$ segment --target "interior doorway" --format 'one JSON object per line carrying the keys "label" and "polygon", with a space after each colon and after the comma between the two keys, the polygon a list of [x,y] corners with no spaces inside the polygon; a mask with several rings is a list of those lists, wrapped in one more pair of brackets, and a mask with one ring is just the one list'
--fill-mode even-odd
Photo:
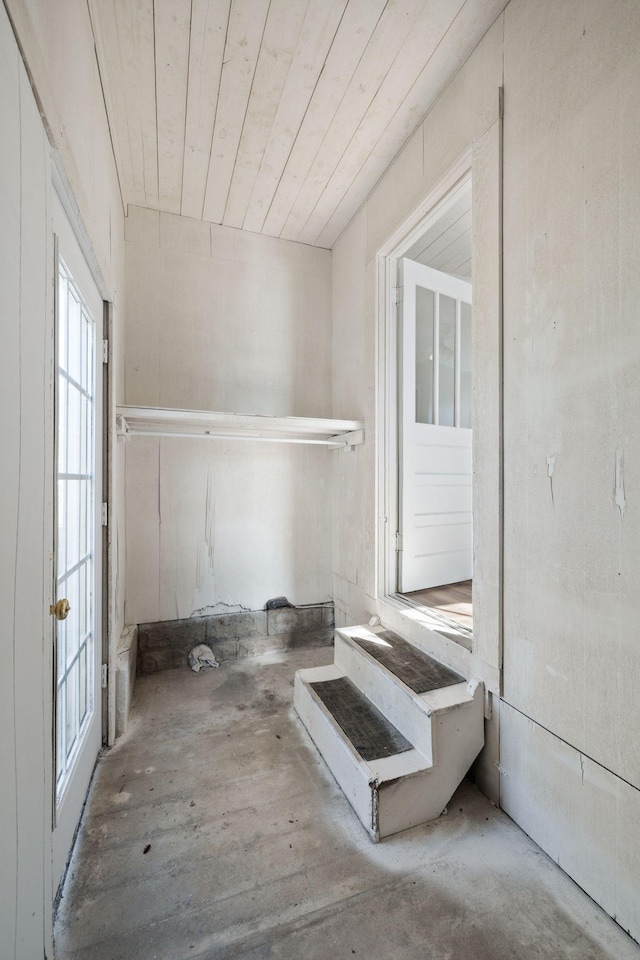
{"label": "interior doorway", "polygon": [[473,330],[472,307],[472,186],[470,173],[455,188],[396,262],[399,287],[397,323],[398,447],[398,536],[396,546],[397,597],[428,612],[447,634],[469,646],[473,629],[472,583],[473,567],[472,478],[472,351]]}

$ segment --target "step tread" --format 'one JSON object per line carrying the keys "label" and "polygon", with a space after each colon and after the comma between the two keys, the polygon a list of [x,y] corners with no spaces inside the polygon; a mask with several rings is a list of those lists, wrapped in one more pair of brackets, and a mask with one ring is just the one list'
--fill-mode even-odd
{"label": "step tread", "polygon": [[412,750],[413,746],[358,689],[346,676],[333,679],[316,681],[309,684],[361,758],[366,761],[371,761],[392,756]]}
{"label": "step tread", "polygon": [[414,692],[420,695],[442,688],[465,682],[464,678],[448,667],[440,663],[390,630],[380,630],[366,636],[349,633],[351,639]]}

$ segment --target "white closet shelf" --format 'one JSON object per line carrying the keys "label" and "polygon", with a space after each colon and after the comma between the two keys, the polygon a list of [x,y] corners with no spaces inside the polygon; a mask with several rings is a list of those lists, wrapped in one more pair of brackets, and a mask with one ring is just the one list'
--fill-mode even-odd
{"label": "white closet shelf", "polygon": [[118,406],[116,410],[118,435],[127,438],[135,436],[178,437],[188,438],[252,440],[323,445],[334,449],[357,445],[364,442],[364,425],[362,421],[236,414],[205,411],[129,406]]}

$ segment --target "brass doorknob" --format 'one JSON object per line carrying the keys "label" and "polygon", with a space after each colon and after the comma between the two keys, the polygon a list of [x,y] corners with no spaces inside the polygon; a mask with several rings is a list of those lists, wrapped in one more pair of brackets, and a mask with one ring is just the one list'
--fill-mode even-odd
{"label": "brass doorknob", "polygon": [[50,614],[55,616],[58,621],[66,619],[70,610],[70,605],[67,599],[64,598],[57,601],[55,605],[50,605]]}

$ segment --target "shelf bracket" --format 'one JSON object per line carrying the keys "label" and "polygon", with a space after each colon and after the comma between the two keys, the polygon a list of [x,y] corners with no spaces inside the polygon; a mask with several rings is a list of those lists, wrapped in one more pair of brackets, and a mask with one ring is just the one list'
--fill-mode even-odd
{"label": "shelf bracket", "polygon": [[330,449],[339,449],[348,446],[354,447],[364,443],[364,429],[360,429],[331,437]]}
{"label": "shelf bracket", "polygon": [[118,414],[116,417],[116,432],[119,440],[129,440],[132,432],[131,428],[123,415]]}

